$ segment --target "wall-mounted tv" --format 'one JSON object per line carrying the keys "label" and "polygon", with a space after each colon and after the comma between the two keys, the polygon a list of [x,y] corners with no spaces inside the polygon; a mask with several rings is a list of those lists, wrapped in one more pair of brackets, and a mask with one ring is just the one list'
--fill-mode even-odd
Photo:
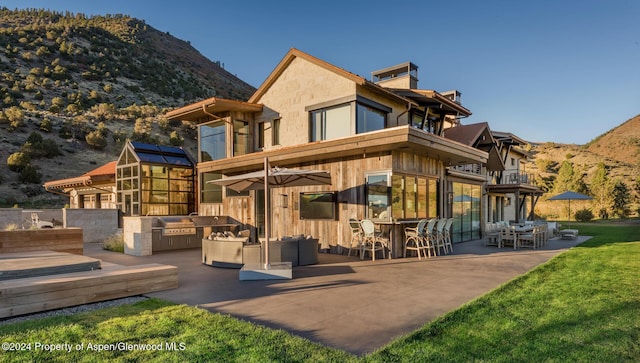
{"label": "wall-mounted tv", "polygon": [[321,219],[336,220],[336,192],[316,192],[314,193],[300,193],[300,219]]}

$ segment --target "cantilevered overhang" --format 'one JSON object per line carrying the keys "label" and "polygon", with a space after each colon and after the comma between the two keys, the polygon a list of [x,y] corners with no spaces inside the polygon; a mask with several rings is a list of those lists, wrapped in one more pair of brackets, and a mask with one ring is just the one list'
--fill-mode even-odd
{"label": "cantilevered overhang", "polygon": [[500,194],[507,193],[518,193],[525,194],[542,195],[544,192],[538,187],[534,185],[528,184],[489,184],[485,186],[488,193],[496,193]]}
{"label": "cantilevered overhang", "polygon": [[409,152],[424,155],[430,158],[442,161],[446,166],[459,164],[486,163],[488,157],[488,153],[409,126],[396,127],[347,137],[267,150],[231,158],[199,163],[198,170],[202,172],[209,172],[214,171],[226,174],[233,174],[251,171],[262,168],[264,157],[268,157],[272,165],[283,166],[289,166],[303,163],[316,162],[344,157],[351,157],[375,153],[396,151]]}
{"label": "cantilevered overhang", "polygon": [[166,114],[166,117],[170,120],[197,121],[208,119],[211,114],[220,114],[233,111],[248,112],[261,112],[263,108],[263,104],[258,104],[239,101],[213,97],[205,100],[182,107],[171,111]]}
{"label": "cantilevered overhang", "polygon": [[405,98],[412,100],[421,106],[434,108],[441,111],[446,114],[454,114],[460,116],[467,117],[471,115],[471,111],[433,90],[402,89],[392,89],[393,92]]}
{"label": "cantilevered overhang", "polygon": [[77,187],[91,185],[91,176],[80,176],[78,177],[70,178],[52,181],[43,183],[43,187],[48,191],[58,189],[62,190],[65,189]]}

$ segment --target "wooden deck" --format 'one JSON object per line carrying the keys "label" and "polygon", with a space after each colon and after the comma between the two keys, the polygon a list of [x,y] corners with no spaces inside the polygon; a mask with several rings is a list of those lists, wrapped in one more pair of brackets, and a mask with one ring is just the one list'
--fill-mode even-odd
{"label": "wooden deck", "polygon": [[[21,268],[15,256],[10,264],[14,266],[12,272],[18,272],[30,274],[39,273],[52,268],[56,270],[56,274],[7,279],[0,282],[0,318],[15,316],[78,305],[149,293],[178,287],[178,268],[174,266],[155,264],[151,264],[132,266],[124,266],[112,264],[101,264],[103,269],[67,272],[63,272],[63,266],[55,263],[43,269],[37,267],[38,260],[44,262],[53,255],[45,253],[39,258],[31,253],[29,258],[25,258],[25,264],[33,268]],[[2,270],[9,270],[3,263],[4,256],[0,254],[0,265]],[[67,254],[68,261],[73,262],[78,260],[76,255]],[[87,258],[84,262],[94,263],[99,260]],[[76,268],[71,263],[70,268]]]}
{"label": "wooden deck", "polygon": [[51,275],[76,272],[97,270],[101,268],[101,260],[86,256],[52,251],[36,251],[34,252],[12,253],[0,254],[0,281],[4,280]]}

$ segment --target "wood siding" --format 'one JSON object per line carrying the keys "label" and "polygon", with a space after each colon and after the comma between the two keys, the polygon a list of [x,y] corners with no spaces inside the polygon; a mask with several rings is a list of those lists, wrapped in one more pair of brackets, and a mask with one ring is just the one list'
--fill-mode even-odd
{"label": "wood siding", "polygon": [[[399,152],[386,152],[332,159],[317,163],[286,165],[291,168],[328,171],[332,177],[332,185],[327,186],[288,187],[271,189],[271,238],[293,235],[310,235],[320,239],[319,243],[324,250],[342,245],[346,245],[350,238],[349,219],[366,219],[365,173],[379,171],[391,171],[398,173],[434,177],[442,180],[444,173],[442,162],[418,154]],[[202,203],[200,207],[200,215],[227,215],[255,231],[255,204],[254,197],[256,192],[251,192],[249,197],[224,197],[221,204]],[[336,192],[337,209],[336,220],[301,220],[299,208],[300,196],[304,192]],[[287,196],[285,205],[283,205],[283,195]]]}

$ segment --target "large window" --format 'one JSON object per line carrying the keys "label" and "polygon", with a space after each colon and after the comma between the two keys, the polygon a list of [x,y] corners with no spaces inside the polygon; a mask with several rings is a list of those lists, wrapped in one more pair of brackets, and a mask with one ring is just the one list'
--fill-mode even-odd
{"label": "large window", "polygon": [[216,185],[211,183],[207,183],[208,181],[213,180],[221,179],[222,175],[219,173],[201,173],[201,203],[222,203],[222,186]]}
{"label": "large window", "polygon": [[233,150],[234,156],[244,155],[249,153],[249,126],[248,122],[240,121],[233,121]]}
{"label": "large window", "polygon": [[[313,141],[325,140],[348,136],[361,133],[384,129],[386,125],[386,118],[391,109],[376,102],[359,97],[356,100],[335,106],[321,108],[310,111],[310,140]],[[355,114],[353,111],[355,106]]]}
{"label": "large window", "polygon": [[389,220],[389,215],[388,209],[389,205],[389,176],[387,172],[382,174],[374,174],[366,176],[367,209],[367,216],[371,219]]}
{"label": "large window", "polygon": [[356,133],[361,133],[384,129],[386,117],[386,113],[377,109],[358,103],[357,104],[357,113],[356,118],[357,122],[356,127]]}
{"label": "large window", "polygon": [[480,238],[481,186],[477,185],[452,182],[453,194],[451,200],[451,209],[453,214],[454,222],[452,229],[452,235],[454,242],[466,241]]}
{"label": "large window", "polygon": [[414,219],[433,218],[437,217],[437,179],[421,176],[416,176],[397,174],[381,173],[379,174],[371,174],[366,176],[367,186],[367,214],[368,218],[374,219],[389,220],[389,215],[394,219]]}
{"label": "large window", "polygon": [[327,140],[351,135],[351,110],[350,103],[338,106],[311,111],[310,116],[311,120],[310,131],[310,140],[313,141]]}
{"label": "large window", "polygon": [[186,215],[195,209],[193,198],[193,172],[191,168],[186,168],[156,165],[150,165],[142,164],[141,187],[142,204],[141,215]]}
{"label": "large window", "polygon": [[200,162],[204,162],[226,158],[226,143],[225,134],[226,126],[224,121],[220,121],[202,125],[199,128],[199,138]]}

